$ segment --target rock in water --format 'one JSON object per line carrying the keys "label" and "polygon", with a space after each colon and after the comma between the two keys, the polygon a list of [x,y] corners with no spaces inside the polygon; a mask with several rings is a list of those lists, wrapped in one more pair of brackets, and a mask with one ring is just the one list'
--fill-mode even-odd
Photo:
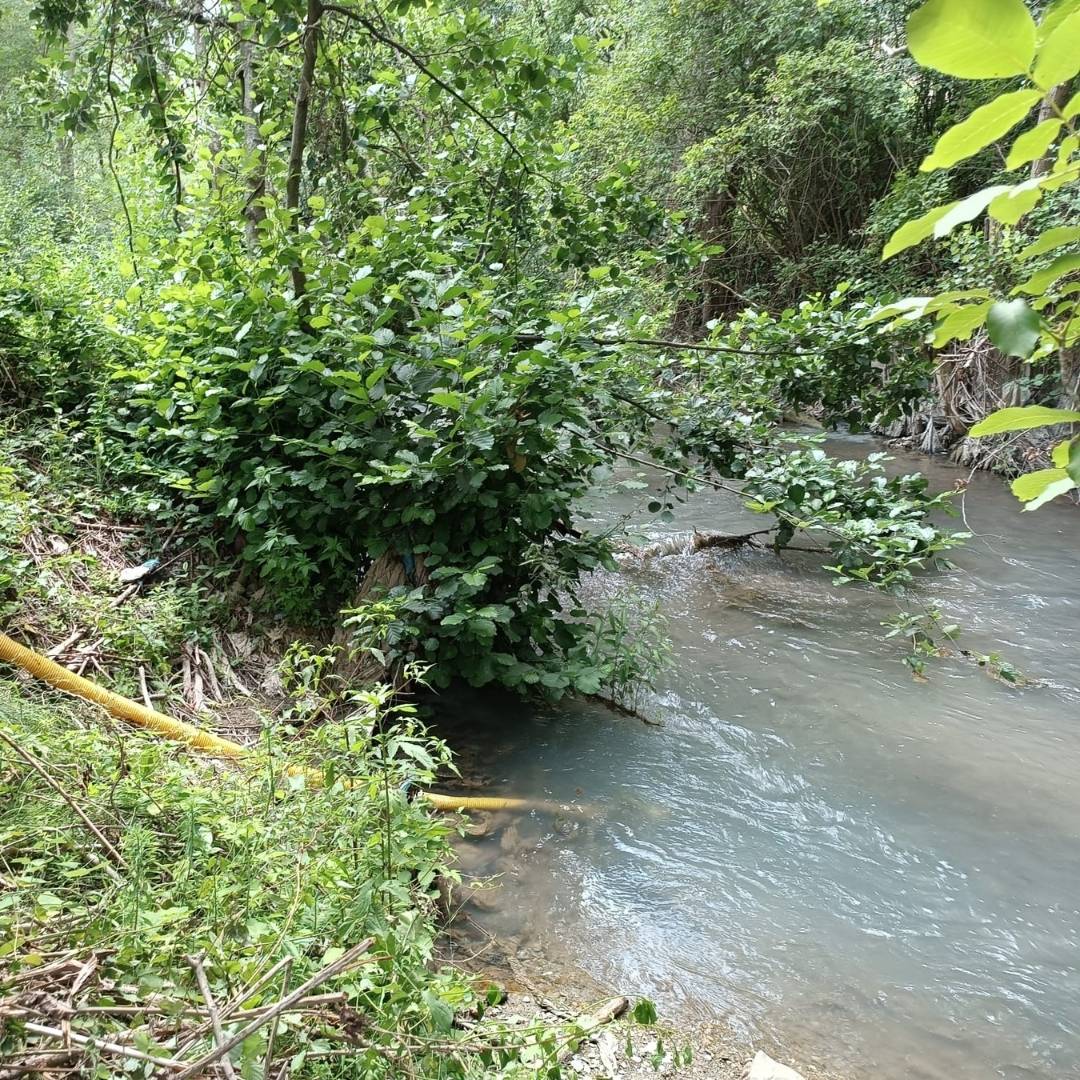
{"label": "rock in water", "polygon": [[750,1065],[746,1080],[806,1080],[803,1076],[795,1070],[776,1061],[762,1051],[758,1051]]}

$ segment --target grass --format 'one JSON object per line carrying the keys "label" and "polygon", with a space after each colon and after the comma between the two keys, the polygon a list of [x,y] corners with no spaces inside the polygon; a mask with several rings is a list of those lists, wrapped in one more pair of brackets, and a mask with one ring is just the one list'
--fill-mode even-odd
{"label": "grass", "polygon": [[[555,1060],[556,1033],[484,1023],[485,998],[463,976],[434,962],[438,876],[454,875],[446,839],[451,825],[409,802],[400,791],[406,782],[425,783],[447,760],[445,748],[428,740],[407,706],[391,706],[381,690],[355,699],[349,719],[324,723],[300,745],[290,745],[290,758],[334,763],[327,785],[313,789],[298,779],[283,783],[282,731],[267,730],[252,762],[240,769],[192,756],[173,744],[119,728],[86,705],[43,699],[27,686],[0,682],[0,869],[4,887],[0,907],[3,1011],[9,1016],[0,1038],[5,1061],[25,1064],[63,1043],[45,1033],[66,1019],[73,1033],[96,1042],[61,1062],[87,1076],[156,1075],[154,1061],[191,1061],[215,1048],[196,968],[204,969],[211,998],[251,1018],[363,941],[372,940],[363,962],[318,988],[330,999],[261,1027],[232,1052],[232,1066],[241,1077],[273,1076],[287,1063],[294,1077],[398,1077],[533,1076]],[[259,991],[246,990],[284,961],[273,979]],[[132,1057],[102,1047],[130,1047]]]}

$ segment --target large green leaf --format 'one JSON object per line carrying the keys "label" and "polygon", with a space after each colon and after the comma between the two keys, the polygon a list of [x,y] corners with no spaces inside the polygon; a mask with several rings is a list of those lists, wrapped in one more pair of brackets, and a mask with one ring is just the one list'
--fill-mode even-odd
{"label": "large green leaf", "polygon": [[1028,280],[1016,287],[1014,292],[1032,295],[1038,295],[1043,293],[1059,278],[1075,270],[1080,268],[1080,253],[1069,253],[1057,257],[1046,267],[1033,274]]}
{"label": "large green leaf", "polygon": [[1066,471],[1062,468],[1049,468],[1022,475],[1016,478],[1011,482],[1010,487],[1015,496],[1025,502],[1035,499],[1044,492],[1049,485],[1057,481],[1068,478]]}
{"label": "large green leaf", "polygon": [[949,312],[938,322],[933,335],[932,344],[935,349],[940,349],[954,340],[967,340],[980,327],[986,322],[991,306],[990,301],[984,303],[959,306]]}
{"label": "large green leaf", "polygon": [[1061,469],[1065,469],[1072,455],[1072,449],[1075,439],[1067,439],[1057,444],[1056,444],[1052,451],[1051,458],[1053,464]]}
{"label": "large green leaf", "polygon": [[1012,301],[995,303],[990,309],[986,322],[988,333],[993,344],[1004,354],[1024,358],[1031,355],[1039,341],[1040,318],[1024,299],[1017,299]]}
{"label": "large green leaf", "polygon": [[1047,8],[1037,28],[1037,46],[1041,47],[1060,25],[1073,14],[1080,11],[1080,0],[1054,0]]}
{"label": "large green leaf", "polygon": [[1018,258],[1029,259],[1070,243],[1080,241],[1080,226],[1058,226],[1045,231],[1032,243],[1019,252]]}
{"label": "large green leaf", "polygon": [[958,306],[957,301],[973,299],[984,300],[989,298],[989,292],[983,289],[949,291],[932,296],[908,297],[876,309],[863,321],[866,326],[890,318],[905,318],[909,320],[917,319],[929,314],[941,312],[948,308]]}
{"label": "large green leaf", "polygon": [[904,250],[917,244],[933,234],[934,225],[959,204],[960,200],[935,208],[918,218],[908,222],[898,228],[892,235],[884,248],[882,257],[883,261]]}
{"label": "large green leaf", "polygon": [[1014,142],[1006,159],[1006,168],[1014,169],[1041,157],[1047,151],[1062,128],[1064,121],[1057,118],[1051,118],[1041,122],[1031,129],[1020,134]]}
{"label": "large green leaf", "polygon": [[1074,483],[1080,486],[1080,440],[1073,440],[1069,447],[1068,461],[1065,467],[1067,472]]}
{"label": "large green leaf", "polygon": [[1041,177],[1028,180],[1014,186],[996,197],[989,205],[988,212],[991,217],[1005,224],[1014,225],[1037,205],[1044,193],[1046,178]]}
{"label": "large green leaf", "polygon": [[1025,503],[1024,511],[1034,511],[1055,497],[1073,490],[1075,483],[1065,470],[1053,468],[1041,470],[1018,477],[1011,483],[1011,489],[1015,496]]}
{"label": "large green leaf", "polygon": [[1038,51],[1038,57],[1032,77],[1035,82],[1045,90],[1049,90],[1056,86],[1069,80],[1080,71],[1080,12],[1074,12],[1058,24],[1050,33]]}
{"label": "large green leaf", "polygon": [[1036,26],[1022,0],[929,0],[910,16],[907,25],[909,48],[912,55],[920,65],[962,78],[975,79],[1003,78],[1027,73],[1035,54]]}
{"label": "large green leaf", "polygon": [[1066,423],[1080,422],[1080,412],[1039,406],[1026,406],[997,410],[972,427],[969,432],[970,437],[977,438],[1009,432]]}
{"label": "large green leaf", "polygon": [[959,202],[951,210],[935,223],[933,230],[933,236],[940,239],[949,234],[956,226],[970,221],[982,213],[993,200],[1001,194],[1010,190],[1011,185],[996,185],[978,191]]}
{"label": "large green leaf", "polygon": [[1002,94],[973,112],[964,120],[950,128],[939,138],[932,152],[920,165],[922,171],[946,168],[977,153],[1001,137],[1028,115],[1034,105],[1042,99],[1040,90],[1023,89]]}

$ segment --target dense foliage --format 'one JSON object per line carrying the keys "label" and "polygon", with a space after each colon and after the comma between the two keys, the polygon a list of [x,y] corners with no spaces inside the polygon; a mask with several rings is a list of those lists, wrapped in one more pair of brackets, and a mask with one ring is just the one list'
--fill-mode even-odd
{"label": "dense foliage", "polygon": [[[350,5],[243,3],[195,16],[184,5],[40,6],[33,15],[51,53],[24,78],[26,104],[103,151],[117,180],[123,254],[109,300],[87,313],[81,281],[58,284],[49,243],[20,269],[6,320],[23,399],[93,416],[89,423],[144,478],[189,501],[262,589],[269,610],[303,621],[351,607],[358,645],[390,666],[421,659],[437,684],[453,676],[549,692],[611,692],[623,635],[577,597],[582,577],[612,561],[612,537],[580,532],[574,503],[620,460],[652,465],[657,506],[700,483],[745,479],[750,506],[774,515],[779,546],[801,529],[822,530],[844,573],[895,588],[951,541],[925,520],[940,500],[863,477],[819,455],[790,457],[776,426],[787,414],[818,409],[826,422],[888,422],[915,402],[929,379],[925,355],[866,335],[842,290],[778,315],[746,312],[689,353],[649,337],[686,302],[687,285],[722,252],[642,186],[632,162],[601,162],[579,141],[573,117],[609,46],[574,31],[544,36],[526,16],[403,5],[376,18]],[[45,308],[55,364],[17,364],[21,342],[37,340]],[[813,33],[866,24],[846,9],[823,16]],[[791,94],[803,93],[791,58],[776,60]],[[158,181],[157,218],[148,213],[147,175]],[[819,497],[818,484],[849,494],[842,505]],[[812,459],[816,482],[799,483],[798,472]]]}
{"label": "dense foliage", "polygon": [[[241,1076],[269,1076],[272,1051],[300,1076],[558,1076],[558,1036],[486,1023],[484,995],[434,961],[436,877],[448,873],[447,826],[422,813],[402,792],[449,762],[382,682],[495,683],[523,692],[629,698],[667,656],[658,614],[596,599],[584,583],[627,545],[617,526],[591,532],[578,507],[588,493],[623,485],[662,523],[693,490],[718,487],[758,514],[777,552],[809,535],[834,580],[902,593],[963,537],[941,527],[951,499],[875,454],[861,462],[830,457],[822,428],[938,434],[940,420],[952,440],[1080,421],[1077,294],[1080,0],[1027,5],[1020,0],[607,0],[599,5],[322,0],[20,0],[4,9],[0,40],[0,611],[11,634],[76,661],[120,692],[199,712],[187,692],[226,628],[295,644],[266,677],[277,706],[252,693],[262,770],[220,773],[0,686],[2,773],[0,952],[17,985],[32,981],[58,939],[92,964],[90,1032],[101,1043],[137,1030],[127,1072],[191,1048],[167,1022],[206,1003],[189,954],[201,953],[215,997],[229,997],[285,958],[295,982],[369,936],[373,958],[337,983],[336,1011],[263,1029],[234,1051]],[[1030,509],[1078,486],[1080,443],[1066,430],[1021,457],[1045,466],[1014,485]],[[891,631],[912,641],[912,670],[958,632],[932,607],[899,615]],[[324,787],[283,779],[285,758],[329,763]],[[117,578],[145,558],[153,588],[114,595]],[[36,1046],[16,1022],[0,1036],[24,1056]],[[973,658],[1008,682],[1020,676],[994,655]]]}

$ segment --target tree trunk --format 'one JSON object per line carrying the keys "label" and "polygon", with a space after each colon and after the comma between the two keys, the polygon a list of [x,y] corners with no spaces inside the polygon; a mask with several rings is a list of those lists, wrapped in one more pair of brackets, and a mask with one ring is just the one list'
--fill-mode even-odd
{"label": "tree trunk", "polygon": [[[299,232],[299,215],[300,193],[309,112],[319,43],[320,21],[323,11],[322,0],[308,0],[303,41],[303,57],[294,110],[291,138],[286,189],[286,208],[292,212],[293,228]],[[302,302],[306,292],[306,276],[302,267],[299,263],[292,268],[294,295]]]}
{"label": "tree trunk", "polygon": [[1061,407],[1070,410],[1080,410],[1080,345],[1074,345],[1062,348],[1059,353],[1059,370],[1061,385]]}
{"label": "tree trunk", "polygon": [[258,149],[259,138],[254,79],[253,43],[245,40],[241,46],[242,110],[244,129],[244,144],[247,155],[248,182],[249,192],[245,207],[245,238],[249,252],[254,252],[257,245],[258,225],[265,217],[265,208],[257,202],[265,194],[265,159]]}
{"label": "tree trunk", "polygon": [[[1069,97],[1070,83],[1066,82],[1054,88],[1044,99],[1040,106],[1037,122],[1041,123],[1050,118],[1065,105]],[[1031,179],[1037,179],[1049,172],[1053,162],[1053,156],[1050,152],[1032,162],[1030,173]]]}

